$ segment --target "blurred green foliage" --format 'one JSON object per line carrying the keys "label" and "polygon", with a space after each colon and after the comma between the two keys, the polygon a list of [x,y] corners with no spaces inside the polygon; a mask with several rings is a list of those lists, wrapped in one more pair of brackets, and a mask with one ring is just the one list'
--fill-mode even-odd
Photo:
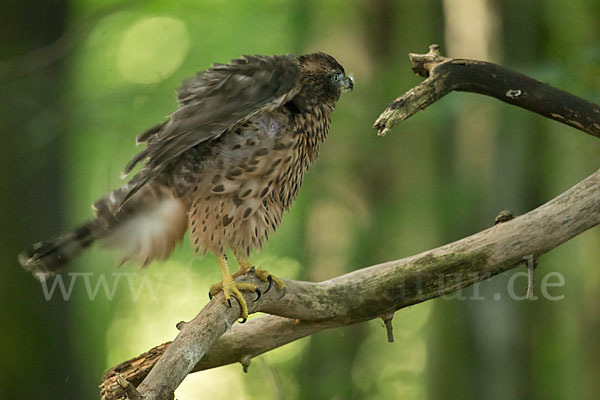
{"label": "blurred green foliage", "polygon": [[[322,280],[362,267],[417,253],[490,227],[498,211],[509,208],[517,215],[540,205],[597,169],[600,156],[597,140],[565,126],[481,96],[455,93],[399,126],[385,138],[378,138],[370,125],[390,101],[421,80],[410,72],[407,52],[425,52],[430,43],[449,44],[448,15],[441,0],[395,2],[382,0],[326,1],[115,1],[81,0],[40,2],[28,4],[5,3],[0,46],[0,125],[2,129],[2,260],[0,362],[0,398],[94,398],[104,370],[176,336],[175,323],[192,318],[205,303],[208,286],[220,279],[213,256],[195,257],[185,241],[168,261],[142,270],[131,264],[114,271],[115,255],[99,247],[87,253],[68,270],[80,274],[68,302],[56,294],[47,302],[39,283],[18,268],[14,256],[23,246],[84,221],[90,216],[89,203],[120,184],[120,169],[136,151],[134,135],[163,120],[176,106],[174,91],[180,81],[215,62],[225,62],[240,55],[325,51],[335,56],[356,79],[355,91],[342,97],[320,159],[308,175],[293,210],[285,216],[282,227],[253,261],[286,278]],[[514,271],[452,296],[404,309],[394,317],[396,343],[388,345],[382,321],[323,332],[256,358],[246,375],[238,364],[190,375],[177,392],[177,399],[405,399],[506,398],[555,399],[599,398],[600,320],[600,232],[597,227],[542,257],[537,282],[554,270],[564,275],[565,285],[552,289],[562,300],[519,301],[509,298],[510,281],[516,293],[525,293],[525,279],[510,280]],[[600,0],[554,1],[481,1],[493,9],[497,29],[490,39],[498,50],[494,60],[598,103],[600,99]],[[19,58],[62,37],[48,64],[39,56]],[[84,276],[97,294],[90,300]],[[108,292],[96,283],[104,273]],[[67,286],[74,277],[63,274]]]}

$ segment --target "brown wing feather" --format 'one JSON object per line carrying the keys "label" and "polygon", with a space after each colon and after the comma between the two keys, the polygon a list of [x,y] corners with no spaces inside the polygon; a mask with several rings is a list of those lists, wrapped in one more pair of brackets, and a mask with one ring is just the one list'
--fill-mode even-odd
{"label": "brown wing feather", "polygon": [[147,159],[145,166],[136,176],[136,182],[122,202],[127,200],[148,181],[159,174],[168,162],[199,143],[217,138],[256,115],[274,110],[290,100],[300,91],[299,70],[296,57],[289,55],[278,55],[276,56],[244,56],[240,59],[233,60],[228,64],[217,64],[205,71],[198,73],[196,77],[184,81],[177,94],[180,106],[170,117],[168,121],[146,132],[138,137],[138,142],[143,141],[147,143],[146,148],[132,158],[125,168],[124,173],[128,174],[142,160]]}

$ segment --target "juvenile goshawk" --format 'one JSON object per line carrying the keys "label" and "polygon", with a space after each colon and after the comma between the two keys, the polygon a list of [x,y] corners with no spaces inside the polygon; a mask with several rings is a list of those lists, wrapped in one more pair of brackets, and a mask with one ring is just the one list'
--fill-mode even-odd
{"label": "juvenile goshawk", "polygon": [[[95,218],[69,233],[49,241],[38,243],[18,257],[22,265],[33,273],[52,274],[96,240],[121,249],[124,261],[134,258],[144,266],[154,259],[165,260],[188,229],[194,251],[203,253],[209,250],[218,256],[223,281],[211,287],[212,295],[222,290],[228,303],[233,295],[240,302],[243,320],[247,318],[247,305],[239,290],[259,291],[254,284],[237,282],[233,279],[251,270],[248,260],[251,250],[261,248],[263,242],[280,224],[283,212],[289,209],[297,194],[305,173],[318,154],[320,145],[327,136],[333,110],[341,92],[353,88],[353,80],[346,76],[343,67],[331,56],[321,52],[297,57],[290,55],[262,56],[245,56],[225,64],[216,64],[184,82],[177,92],[179,106],[166,121],[139,135],[136,142],[145,144],[145,148],[124,167],[127,176],[138,163],[145,164],[125,185],[94,202]],[[232,275],[229,271],[225,254],[229,247],[238,259],[239,271]],[[254,270],[259,277],[282,290],[284,283],[260,268]]]}

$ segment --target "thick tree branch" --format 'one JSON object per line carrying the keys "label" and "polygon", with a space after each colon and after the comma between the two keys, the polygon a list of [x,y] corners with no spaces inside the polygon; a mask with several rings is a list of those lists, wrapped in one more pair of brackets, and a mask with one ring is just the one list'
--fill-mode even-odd
{"label": "thick tree branch", "polygon": [[428,54],[409,54],[413,71],[427,79],[392,102],[374,123],[379,135],[384,135],[399,122],[408,118],[453,91],[473,92],[493,97],[510,104],[521,107],[576,128],[596,137],[600,137],[600,106],[516,72],[491,63],[474,60],[460,59],[451,59],[441,56],[437,45],[432,45]]}
{"label": "thick tree branch", "polygon": [[[236,324],[215,342],[206,355],[197,363],[192,372],[196,372],[238,362],[242,363],[246,367],[251,358],[324,329],[339,326],[339,324],[323,322],[311,322],[270,315],[249,320],[246,324]],[[116,399],[123,394],[117,382],[118,375],[122,375],[135,386],[139,385],[159,359],[171,342],[169,342],[155,347],[133,359],[124,362],[106,372],[101,387],[103,398],[110,399]]]}
{"label": "thick tree branch", "polygon": [[[125,395],[124,387],[132,398],[141,395],[145,399],[172,399],[174,391],[188,373],[240,361],[246,369],[252,357],[323,329],[353,324],[383,316],[387,318],[401,308],[447,294],[518,266],[525,260],[539,257],[569,239],[600,223],[600,169],[590,176],[553,200],[526,214],[445,246],[410,257],[366,268],[320,283],[287,281],[288,292],[282,299],[276,290],[272,290],[255,303],[251,294],[247,299],[251,312],[265,312],[273,315],[257,318],[229,329],[241,313],[237,303],[230,309],[224,304],[222,294],[218,295],[190,322],[180,324],[180,333],[171,344],[164,344],[136,358],[121,364],[108,371],[101,386],[102,396],[107,399],[116,399]],[[500,98],[502,94],[514,104],[569,124],[596,136],[600,130],[599,121],[592,119],[599,107],[568,94],[494,65],[475,61],[443,59],[433,47],[431,52],[424,56],[411,55],[415,70],[429,76],[422,84],[394,102],[381,116],[375,126],[383,133],[399,120],[407,118],[452,90],[472,90]],[[457,68],[471,66],[479,68],[480,74],[458,76],[472,83],[462,86],[455,76],[450,90],[444,88],[446,80],[436,77],[442,65],[457,61]],[[510,96],[494,86],[496,80],[504,82],[500,72],[512,75]],[[556,100],[544,98],[559,95],[571,99],[568,107],[541,108],[537,105],[556,105]],[[264,284],[252,276],[245,276],[246,280],[254,282],[265,291]],[[542,94],[530,90],[544,86]],[[128,382],[138,387],[136,393]],[[492,88],[486,89],[491,77]]]}
{"label": "thick tree branch", "polygon": [[414,256],[366,268],[320,283],[286,281],[289,291],[281,300],[273,290],[254,303],[248,298],[251,312],[263,311],[274,315],[254,319],[243,325],[238,325],[216,340],[239,315],[239,307],[228,308],[220,295],[212,300],[194,320],[183,325],[180,333],[170,346],[162,345],[147,355],[131,360],[108,371],[102,385],[103,397],[114,400],[121,392],[116,382],[117,374],[122,374],[135,385],[146,376],[161,351],[164,355],[137,389],[148,399],[171,398],[174,390],[188,373],[236,362],[244,362],[255,356],[323,329],[362,322],[388,314],[407,306],[447,294],[520,265],[531,256],[538,257],[571,238],[600,223],[600,169],[588,178],[548,203],[524,215],[448,245]]}

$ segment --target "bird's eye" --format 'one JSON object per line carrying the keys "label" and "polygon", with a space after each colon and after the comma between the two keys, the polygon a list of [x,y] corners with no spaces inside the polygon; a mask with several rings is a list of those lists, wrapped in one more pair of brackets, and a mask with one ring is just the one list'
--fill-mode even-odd
{"label": "bird's eye", "polygon": [[335,73],[334,72],[333,77],[334,82],[337,82],[343,79],[343,73]]}

